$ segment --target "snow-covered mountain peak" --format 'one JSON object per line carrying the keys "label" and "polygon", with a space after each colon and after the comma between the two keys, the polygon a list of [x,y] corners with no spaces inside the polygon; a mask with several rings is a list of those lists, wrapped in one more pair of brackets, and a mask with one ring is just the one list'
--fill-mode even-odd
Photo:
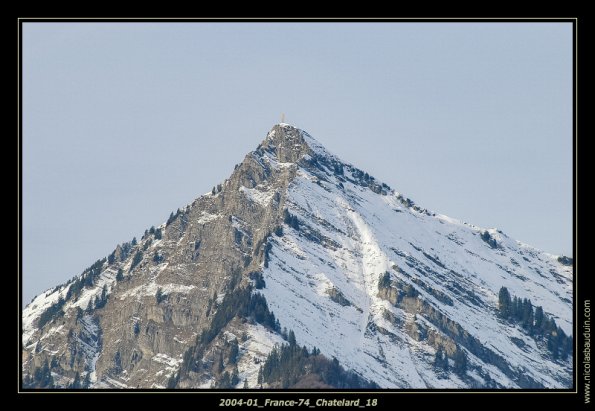
{"label": "snow-covered mountain peak", "polygon": [[[229,388],[233,387],[360,388],[376,384],[383,388],[564,388],[572,385],[572,258],[554,256],[518,242],[496,229],[485,229],[424,209],[364,171],[330,153],[308,133],[284,122],[274,125],[262,143],[237,166],[229,179],[171,215],[164,225],[149,228],[141,238],[117,246],[110,255],[98,260],[79,276],[36,297],[23,311],[23,382],[28,387],[155,388]],[[289,352],[302,355],[303,369],[297,370],[283,362]],[[335,360],[351,373],[342,374]]]}
{"label": "snow-covered mountain peak", "polygon": [[286,163],[297,163],[307,155],[311,158],[323,157],[337,159],[321,144],[309,134],[307,132],[287,123],[278,123],[270,130],[265,139],[260,145],[258,149],[262,149],[274,155],[278,161]]}

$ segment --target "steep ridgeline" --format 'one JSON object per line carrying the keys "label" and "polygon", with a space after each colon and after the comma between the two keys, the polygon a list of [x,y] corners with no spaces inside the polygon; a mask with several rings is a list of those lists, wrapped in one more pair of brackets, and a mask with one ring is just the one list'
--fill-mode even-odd
{"label": "steep ridgeline", "polygon": [[166,223],[146,231],[142,239],[119,245],[109,257],[99,260],[72,281],[38,295],[23,311],[23,383],[25,387],[170,388],[379,388],[566,388],[572,385],[572,259],[550,255],[513,240],[500,231],[482,229],[424,209],[364,172],[330,154],[307,133],[286,124],[275,125],[255,151],[248,154],[229,179],[170,216]]}

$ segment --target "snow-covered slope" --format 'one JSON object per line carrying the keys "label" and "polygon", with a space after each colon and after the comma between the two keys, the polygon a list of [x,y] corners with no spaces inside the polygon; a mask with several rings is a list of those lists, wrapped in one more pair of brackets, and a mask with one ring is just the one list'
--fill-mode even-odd
{"label": "snow-covered slope", "polygon": [[[482,229],[448,217],[409,207],[400,194],[389,190],[384,196],[351,181],[355,168],[343,165],[343,175],[325,166],[318,158],[319,167],[299,167],[295,178],[290,186],[286,207],[300,222],[298,231],[285,224],[283,237],[273,237],[270,263],[264,273],[267,286],[262,292],[282,324],[295,331],[298,341],[309,346],[324,347],[323,351],[383,387],[417,388],[434,387],[465,387],[470,385],[451,373],[447,379],[435,372],[433,364],[435,349],[407,333],[407,324],[438,330],[424,315],[404,311],[379,296],[378,281],[385,272],[416,289],[422,299],[460,326],[489,350],[502,357],[511,369],[524,373],[545,387],[567,387],[571,379],[569,364],[550,361],[536,342],[518,327],[504,321],[497,316],[498,292],[503,285],[519,297],[530,299],[534,306],[541,306],[567,334],[572,334],[572,270],[561,264],[552,256],[520,243],[495,230],[487,230],[499,246],[494,249],[481,238]],[[481,386],[486,382],[480,375],[486,373],[501,386],[515,387],[519,385],[495,366],[489,365],[466,348],[470,361],[471,377]],[[339,161],[304,134],[317,156]],[[339,291],[350,305],[334,302],[329,294],[333,289]],[[524,342],[516,345],[512,338],[520,339]],[[440,301],[435,295],[447,296]]]}
{"label": "snow-covered slope", "polygon": [[[72,282],[36,297],[23,311],[24,370],[31,372],[46,358],[61,357],[54,381],[71,381],[75,372],[85,375],[93,387],[165,387],[168,379],[185,369],[183,386],[209,388],[219,374],[188,363],[188,350],[201,353],[198,363],[211,364],[235,341],[239,343],[239,356],[234,366],[240,381],[255,387],[260,366],[274,345],[283,341],[279,333],[252,322],[226,319],[214,340],[196,350],[198,330],[213,329],[214,315],[230,291],[253,282],[250,275],[260,271],[266,285],[252,291],[262,294],[282,327],[294,331],[298,344],[317,348],[328,358],[335,357],[346,368],[384,388],[460,388],[464,387],[565,388],[572,386],[572,360],[552,357],[545,337],[499,315],[498,294],[501,288],[543,310],[568,335],[572,335],[572,266],[565,260],[524,245],[493,229],[487,230],[420,208],[409,199],[355,167],[336,158],[306,132],[280,123],[219,188],[201,197],[158,228],[163,231],[163,239],[146,236],[125,255],[118,247],[116,262],[100,264],[100,274],[73,297],[69,291]],[[62,297],[64,315],[38,328],[38,319]],[[104,307],[76,313],[103,294],[107,301]],[[463,372],[454,372],[456,356],[463,352],[468,362]],[[436,367],[436,350],[444,350],[450,368]],[[143,259],[133,264],[135,250]],[[123,269],[124,275],[117,279],[118,269]]]}

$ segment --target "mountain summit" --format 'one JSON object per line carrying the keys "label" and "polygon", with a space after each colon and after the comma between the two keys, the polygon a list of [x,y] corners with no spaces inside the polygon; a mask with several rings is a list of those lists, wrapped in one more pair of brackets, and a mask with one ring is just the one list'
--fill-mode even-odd
{"label": "mountain summit", "polygon": [[500,231],[480,228],[427,210],[353,165],[341,161],[304,131],[284,123],[275,125],[260,145],[237,165],[230,178],[171,215],[164,224],[148,229],[140,239],[118,245],[110,255],[95,262],[79,276],[34,298],[22,313],[22,367],[24,387],[107,388],[566,388],[572,386],[572,259],[550,255],[512,239]]}

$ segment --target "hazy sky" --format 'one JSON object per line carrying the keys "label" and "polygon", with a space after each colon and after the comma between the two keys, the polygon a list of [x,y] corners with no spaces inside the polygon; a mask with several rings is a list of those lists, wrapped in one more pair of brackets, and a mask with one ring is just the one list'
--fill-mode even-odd
{"label": "hazy sky", "polygon": [[284,111],[288,122],[308,131],[328,149],[416,201],[420,206],[484,227],[497,227],[516,239],[555,254],[572,255],[572,28],[570,23],[483,23],[386,23],[152,24],[24,23],[23,32],[23,284],[25,305],[39,292],[73,277],[121,243],[166,220],[171,211],[189,202],[229,176],[235,164],[256,147]]}

